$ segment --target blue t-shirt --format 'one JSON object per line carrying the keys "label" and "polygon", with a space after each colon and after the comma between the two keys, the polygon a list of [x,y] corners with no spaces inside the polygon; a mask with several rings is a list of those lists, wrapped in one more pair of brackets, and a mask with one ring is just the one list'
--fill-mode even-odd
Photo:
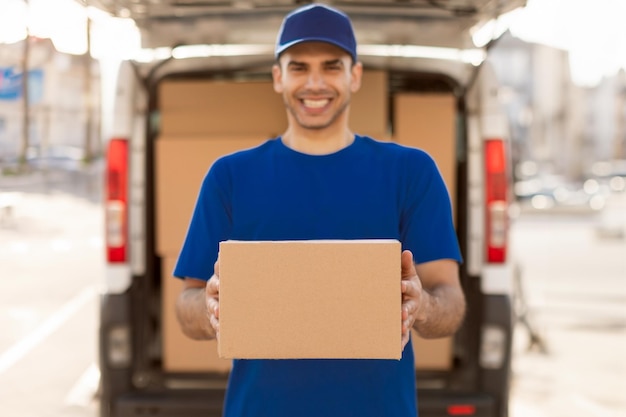
{"label": "blue t-shirt", "polygon": [[[189,277],[207,280],[212,276],[220,240],[398,239],[404,248],[412,251],[416,263],[442,259],[462,260],[452,220],[449,195],[434,161],[423,151],[358,135],[350,146],[329,155],[310,155],[297,152],[285,146],[280,138],[272,139],[257,147],[223,157],[214,163],[203,181],[189,229],[174,271],[175,277]],[[416,403],[415,368],[412,345],[408,343],[400,360],[234,360],[226,395],[224,417],[350,417],[413,417],[417,415]]]}

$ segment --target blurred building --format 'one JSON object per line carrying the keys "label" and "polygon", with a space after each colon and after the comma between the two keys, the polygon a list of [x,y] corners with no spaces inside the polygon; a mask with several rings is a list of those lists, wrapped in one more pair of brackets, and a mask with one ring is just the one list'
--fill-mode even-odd
{"label": "blurred building", "polygon": [[622,70],[613,77],[606,78],[595,88],[589,92],[590,108],[589,107],[588,133],[595,143],[590,148],[594,150],[598,160],[613,160],[617,159],[626,160],[626,72]]}
{"label": "blurred building", "polygon": [[[72,147],[84,149],[86,145],[90,146],[92,152],[98,153],[98,111],[99,89],[92,87],[98,85],[98,66],[90,58],[59,53],[48,39],[31,38],[28,59],[29,134],[28,138],[29,154],[45,155],[47,150],[57,147]],[[24,45],[23,41],[12,44],[0,44],[0,161],[15,159],[20,153],[24,137],[23,133],[24,99],[22,92],[22,83],[24,79],[22,64]]]}
{"label": "blurred building", "polygon": [[584,179],[595,161],[624,158],[626,146],[625,130],[626,107],[626,77],[623,72],[595,87],[583,87],[574,84],[570,75],[568,51],[525,42],[505,32],[490,54],[490,60],[495,67],[502,86],[502,99],[510,116],[514,155],[516,162],[527,161],[536,161],[540,173],[551,175],[560,175],[572,181]]}

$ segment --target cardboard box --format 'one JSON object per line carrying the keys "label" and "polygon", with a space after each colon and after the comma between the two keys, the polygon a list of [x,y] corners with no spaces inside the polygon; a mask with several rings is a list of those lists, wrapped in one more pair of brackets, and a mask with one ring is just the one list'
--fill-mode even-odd
{"label": "cardboard box", "polygon": [[[284,132],[287,126],[286,110],[281,96],[274,92],[271,81],[240,82],[236,81],[177,80],[163,82],[160,87],[159,105],[161,112],[161,135],[170,139],[187,135],[248,135],[259,134],[270,137],[278,136]],[[353,132],[374,137],[387,137],[389,121],[389,105],[387,71],[369,70],[364,72],[362,87],[352,98],[350,114],[350,125]]]}
{"label": "cardboard box", "polygon": [[[181,332],[175,313],[175,304],[183,285],[181,280],[172,277],[172,273],[176,260],[176,256],[162,258],[162,314],[163,366],[166,372],[214,372],[224,374],[229,372],[232,364],[231,360],[218,357],[217,341],[196,341],[190,339]],[[413,331],[413,345],[417,369],[428,370],[444,370],[450,368],[452,359],[451,338],[437,339],[422,339]]]}
{"label": "cardboard box", "polygon": [[225,358],[360,358],[401,359],[401,335],[400,242],[393,240],[320,240],[316,241],[248,242],[228,241],[220,243],[220,337],[218,343],[219,356]]}
{"label": "cardboard box", "polygon": [[258,135],[272,137],[282,134],[287,128],[287,117],[282,97],[274,91],[271,81],[244,82],[230,81],[213,81],[200,80],[196,81],[165,81],[160,86],[159,106],[161,113],[160,132],[165,138],[172,139],[188,135],[226,135],[237,136]]}
{"label": "cardboard box", "polygon": [[211,137],[159,138],[155,144],[155,168],[156,176],[155,180],[156,222],[156,253],[163,256],[178,254],[184,240],[202,182],[211,165],[221,156],[243,149],[254,147],[264,142],[266,138],[260,135],[248,137]]}
{"label": "cardboard box", "polygon": [[447,186],[452,202],[455,211],[456,181],[456,98],[450,94],[429,94],[403,93],[394,95],[394,123],[393,136],[395,141],[402,144],[422,149],[431,155],[437,164]]}
{"label": "cardboard box", "polygon": [[352,96],[349,119],[351,130],[357,134],[366,135],[382,140],[382,138],[388,137],[389,128],[389,112],[388,79],[386,71],[378,70],[368,70],[363,73],[362,85],[360,90]]}
{"label": "cardboard box", "polygon": [[189,338],[183,333],[177,320],[175,312],[176,301],[183,287],[183,281],[172,277],[172,273],[177,257],[164,257],[162,261],[162,332],[163,366],[164,371],[171,372],[213,372],[226,374],[231,370],[232,361],[219,358],[217,352],[217,344],[216,340],[208,341],[196,341]]}
{"label": "cardboard box", "polygon": [[446,370],[451,368],[453,354],[452,350],[453,338],[449,337],[436,339],[424,339],[418,336],[416,331],[412,331],[412,342],[415,359],[416,369],[421,370]]}

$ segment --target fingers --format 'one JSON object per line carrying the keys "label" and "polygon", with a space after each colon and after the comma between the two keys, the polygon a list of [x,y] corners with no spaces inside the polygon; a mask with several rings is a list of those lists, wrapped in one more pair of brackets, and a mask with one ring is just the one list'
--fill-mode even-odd
{"label": "fingers", "polygon": [[206,303],[208,312],[211,316],[216,316],[214,317],[219,318],[219,301],[217,298],[211,297],[207,297]]}
{"label": "fingers", "polygon": [[403,297],[402,296],[403,301],[412,298],[416,298],[420,297],[422,288],[419,281],[416,276],[415,279],[407,280],[403,280],[401,283],[401,290]]}
{"label": "fingers", "polygon": [[403,295],[403,300],[409,297],[419,297],[421,290],[421,283],[417,274],[412,253],[408,250],[404,250],[401,255],[401,291]]}
{"label": "fingers", "polygon": [[404,279],[408,278],[412,276],[417,275],[413,258],[412,252],[408,250],[404,250],[401,255],[401,277]]}
{"label": "fingers", "polygon": [[209,322],[210,325],[214,332],[216,336],[219,334],[219,326],[220,328],[219,321],[218,313],[219,309],[215,308],[216,315],[211,312],[207,314]]}
{"label": "fingers", "polygon": [[408,342],[410,338],[410,334],[408,331],[407,333],[402,335],[401,343],[401,347],[403,351]]}
{"label": "fingers", "polygon": [[402,313],[402,330],[401,343],[402,349],[404,349],[410,338],[410,335],[413,323],[412,317],[408,309],[403,308]]}
{"label": "fingers", "polygon": [[209,299],[207,302],[208,317],[211,326],[214,330],[216,334],[219,332],[219,302],[215,299]]}
{"label": "fingers", "polygon": [[410,331],[416,319],[417,303],[411,300],[403,303],[402,308],[402,317],[401,315],[402,323],[402,335]]}
{"label": "fingers", "polygon": [[210,324],[214,330],[217,336],[219,333],[219,279],[217,275],[213,275],[209,281],[207,281],[205,293],[207,312]]}
{"label": "fingers", "polygon": [[421,284],[416,271],[413,256],[410,250],[404,250],[401,255],[401,281],[402,303],[402,315],[401,319],[402,325],[402,336],[401,338],[403,350],[410,339],[410,334],[416,319],[422,291]]}
{"label": "fingers", "polygon": [[218,277],[219,279],[219,256],[218,254],[218,258],[214,264],[214,275]]}
{"label": "fingers", "polygon": [[219,298],[219,284],[220,280],[219,280],[218,276],[214,275],[207,281],[206,287],[206,291],[207,297],[212,297]]}

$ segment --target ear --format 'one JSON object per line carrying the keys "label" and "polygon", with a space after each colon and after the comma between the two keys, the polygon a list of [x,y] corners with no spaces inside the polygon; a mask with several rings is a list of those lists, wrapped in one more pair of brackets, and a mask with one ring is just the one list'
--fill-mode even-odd
{"label": "ear", "polygon": [[279,94],[283,92],[282,77],[282,71],[279,65],[280,64],[274,64],[272,67],[272,71],[273,87],[275,92]]}
{"label": "ear", "polygon": [[351,68],[351,79],[350,90],[353,94],[360,90],[361,84],[363,71],[363,67],[361,62],[356,62]]}

